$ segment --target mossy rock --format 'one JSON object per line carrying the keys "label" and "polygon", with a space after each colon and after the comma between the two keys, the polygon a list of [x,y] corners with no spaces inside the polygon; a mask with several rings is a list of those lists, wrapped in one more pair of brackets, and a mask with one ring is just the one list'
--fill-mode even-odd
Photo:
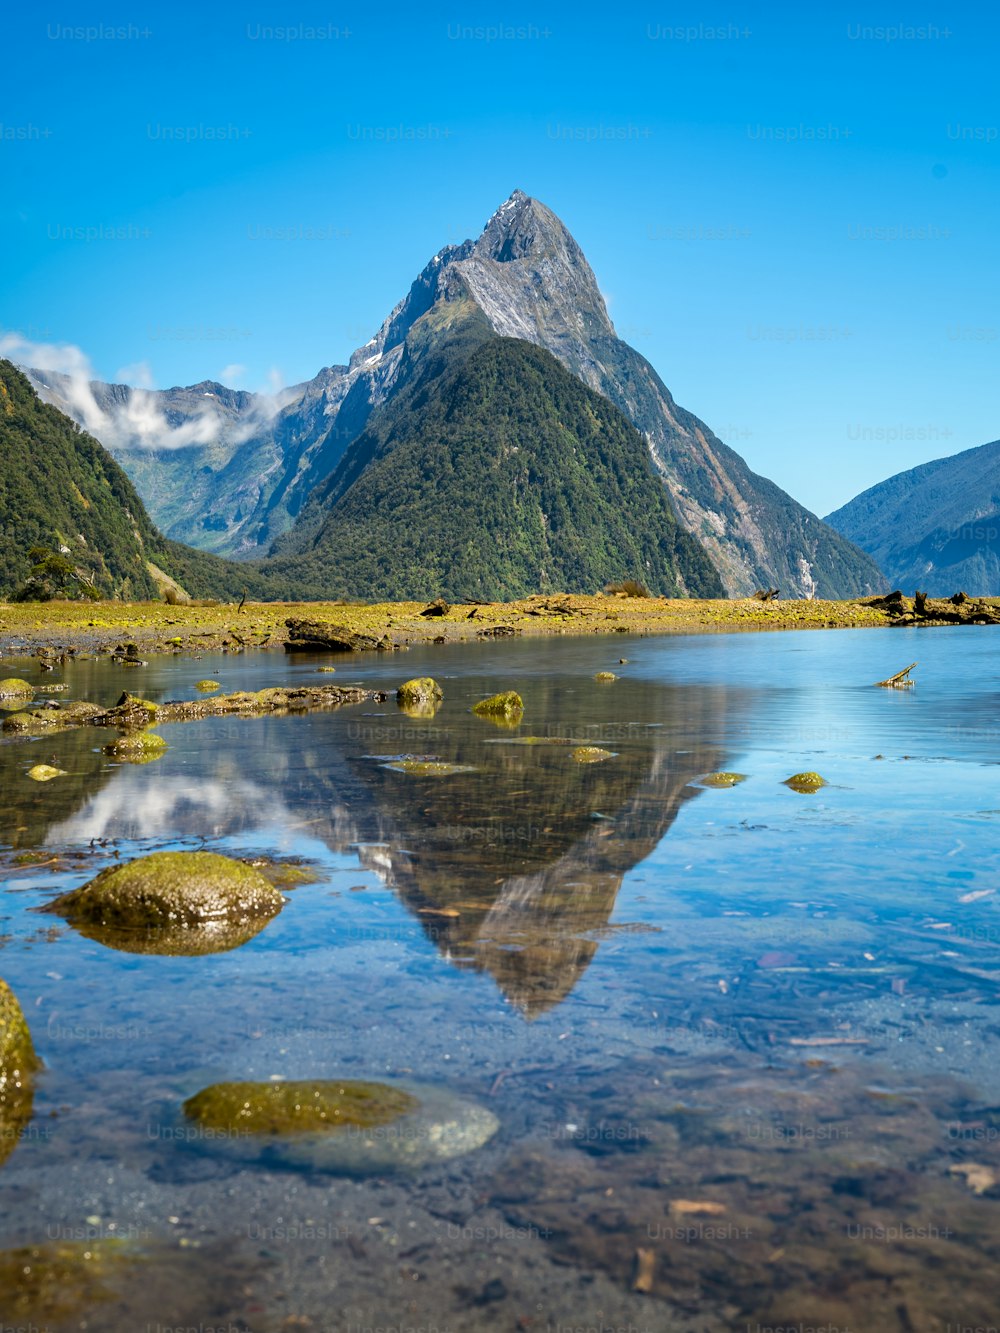
{"label": "mossy rock", "polygon": [[56,778],[67,775],[65,771],[48,764],[37,764],[28,770],[27,776],[34,781],[39,782],[47,782]]}
{"label": "mossy rock", "polygon": [[475,771],[473,766],[434,760],[400,759],[384,764],[385,768],[412,776],[425,777],[442,777]]}
{"label": "mossy rock", "polygon": [[614,682],[618,677],[612,672],[603,671],[595,674],[594,679],[596,682],[603,683],[607,683]]}
{"label": "mossy rock", "polygon": [[0,978],[0,1165],[11,1154],[21,1133],[31,1118],[33,1098],[33,1075],[41,1063],[35,1053],[29,1028],[19,1003],[7,984]]}
{"label": "mossy rock", "polygon": [[490,1110],[446,1088],[343,1081],[281,1083],[229,1083],[208,1087],[184,1103],[185,1114],[206,1130],[203,1148],[251,1160],[263,1158],[270,1164],[356,1175],[413,1170],[474,1151],[495,1135],[500,1123]]}
{"label": "mossy rock", "polygon": [[160,852],[103,870],[88,884],[60,896],[44,909],[77,923],[105,926],[125,930],[146,930],[206,927],[267,919],[281,910],[284,900],[280,892],[257,870],[242,862],[211,852]]}
{"label": "mossy rock", "polygon": [[0,699],[18,699],[31,697],[34,692],[32,685],[20,678],[7,678],[0,681]]}
{"label": "mossy rock", "polygon": [[730,788],[746,780],[746,775],[737,772],[720,771],[707,774],[698,779],[698,785],[710,788]]}
{"label": "mossy rock", "polygon": [[332,666],[322,666],[317,669],[320,673],[336,673],[336,668]]}
{"label": "mossy rock", "polygon": [[819,774],[813,771],[807,771],[793,775],[784,781],[784,785],[801,794],[812,794],[827,785],[826,780]]}
{"label": "mossy rock", "polygon": [[481,700],[475,704],[472,711],[478,716],[494,720],[498,718],[508,720],[519,717],[523,712],[523,701],[520,695],[513,691],[506,691]]}
{"label": "mossy rock", "polygon": [[220,686],[219,682],[207,679],[195,683],[195,688],[200,691],[205,692],[212,692],[218,690]]}
{"label": "mossy rock", "polygon": [[571,758],[579,764],[588,764],[602,762],[615,757],[613,753],[599,747],[591,746],[579,746],[572,751]]}
{"label": "mossy rock", "polygon": [[103,747],[103,752],[107,755],[129,763],[141,764],[151,762],[161,757],[168,747],[162,737],[152,732],[141,731],[123,735]]}
{"label": "mossy rock", "polygon": [[349,1127],[367,1127],[388,1125],[418,1105],[417,1099],[400,1088],[380,1083],[346,1081],[234,1082],[211,1085],[183,1103],[185,1114],[204,1128],[220,1133],[264,1135],[283,1135],[341,1131]]}
{"label": "mossy rock", "polygon": [[398,688],[396,696],[397,702],[402,706],[411,706],[429,703],[443,698],[443,692],[439,684],[430,677],[410,679]]}
{"label": "mossy rock", "polygon": [[100,1238],[95,1240],[48,1243],[0,1251],[0,1308],[7,1317],[20,1317],[13,1327],[47,1329],[49,1323],[39,1326],[38,1320],[67,1320],[91,1313],[95,1307],[120,1300],[116,1281],[141,1260],[127,1241]]}
{"label": "mossy rock", "polygon": [[492,738],[486,742],[490,744],[536,746],[575,746],[575,741],[569,737],[518,736],[506,738]]}

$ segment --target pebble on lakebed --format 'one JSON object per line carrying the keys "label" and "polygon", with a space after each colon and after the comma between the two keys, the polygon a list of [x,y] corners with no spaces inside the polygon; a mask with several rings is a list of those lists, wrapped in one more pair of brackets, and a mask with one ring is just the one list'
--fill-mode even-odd
{"label": "pebble on lakebed", "polygon": [[[254,934],[284,906],[284,896],[260,871],[242,862],[211,852],[160,852],[107,868],[82,887],[63,894],[41,910],[62,916],[81,931],[113,946],[137,952],[202,953],[232,948]],[[101,932],[110,932],[106,940]]]}
{"label": "pebble on lakebed", "polygon": [[32,1077],[41,1064],[34,1049],[28,1025],[17,998],[5,982],[0,978],[0,1163],[6,1160],[16,1145],[22,1131],[32,1117],[33,1090]]}
{"label": "pebble on lakebed", "polygon": [[819,774],[813,771],[807,771],[795,774],[784,780],[784,785],[801,794],[812,794],[828,784],[825,779]]}
{"label": "pebble on lakebed", "polygon": [[205,1146],[247,1158],[265,1151],[269,1160],[352,1175],[411,1169],[466,1154],[485,1144],[500,1127],[495,1114],[471,1100],[444,1088],[342,1080],[315,1081],[236,1082],[211,1085],[184,1102],[184,1115],[205,1130]]}

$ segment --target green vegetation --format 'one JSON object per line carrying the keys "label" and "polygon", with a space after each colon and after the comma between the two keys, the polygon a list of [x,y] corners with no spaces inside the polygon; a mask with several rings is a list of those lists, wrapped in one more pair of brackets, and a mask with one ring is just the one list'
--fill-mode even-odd
{"label": "green vegetation", "polygon": [[718,573],[698,542],[678,526],[663,484],[655,477],[645,441],[612,404],[584,386],[547,352],[523,341],[485,336],[477,322],[448,329],[447,350],[415,344],[424,361],[406,389],[375,414],[302,518],[301,527],[261,569],[273,582],[296,588],[298,595],[378,596],[396,599],[442,596],[450,601],[511,598],[541,591],[591,591],[638,574],[660,595],[722,596]]}
{"label": "green vegetation", "polygon": [[53,598],[142,600],[159,596],[157,580],[148,567],[151,561],[194,597],[239,599],[245,589],[263,600],[278,595],[258,571],[169,542],[155,529],[135,488],[104,447],[56,408],[42,402],[26,377],[7,360],[0,359],[0,599],[44,602]]}

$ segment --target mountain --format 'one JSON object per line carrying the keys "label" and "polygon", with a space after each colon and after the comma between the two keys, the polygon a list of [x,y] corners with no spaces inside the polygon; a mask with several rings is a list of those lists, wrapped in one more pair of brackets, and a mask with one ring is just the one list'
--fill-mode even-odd
{"label": "mountain", "polygon": [[861,493],[825,520],[868,552],[878,561],[892,585],[911,592],[918,588],[934,596],[946,596],[962,589],[971,596],[994,596],[1000,593],[1000,440],[946,458],[935,460],[894,476]]}
{"label": "mountain", "polygon": [[455,300],[476,306],[494,335],[530,342],[546,349],[587,386],[610,399],[643,435],[682,525],[708,549],[729,595],[744,595],[765,584],[779,586],[786,595],[851,596],[883,590],[885,583],[874,561],[748,466],[697,418],[677,405],[649,362],[616,335],[594,276],[580,248],[557,216],[537,201],[516,190],[491,218],[478,240],[447,247],[434,256],[371,340],[342,365],[325,368],[312,380],[271,399],[209,384],[158,392],[97,384],[87,386],[41,371],[32,372],[41,392],[81,420],[104,441],[134,480],[168,535],[223,553],[251,557],[266,550],[298,519],[312,490],[333,472],[375,412],[404,390],[412,372],[407,337],[416,325]]}
{"label": "mountain", "polygon": [[0,597],[8,598],[19,591],[42,597],[53,595],[107,597],[135,600],[160,597],[162,589],[178,582],[194,596],[239,596],[245,583],[251,584],[254,595],[268,595],[269,584],[252,569],[167,542],[154,527],[131,481],[102,445],[56,408],[41,401],[26,376],[7,360],[0,360]]}
{"label": "mountain", "polygon": [[723,596],[719,575],[701,545],[679,526],[641,436],[607,399],[584,386],[547,351],[523,340],[496,337],[474,304],[456,300],[420,319],[406,340],[409,381],[388,406],[378,409],[282,546],[284,556],[263,565],[280,582],[329,580],[331,596],[363,597],[376,587],[380,596],[409,601],[435,591],[454,601],[495,600],[548,591],[590,592],[609,582],[635,577],[659,595]]}

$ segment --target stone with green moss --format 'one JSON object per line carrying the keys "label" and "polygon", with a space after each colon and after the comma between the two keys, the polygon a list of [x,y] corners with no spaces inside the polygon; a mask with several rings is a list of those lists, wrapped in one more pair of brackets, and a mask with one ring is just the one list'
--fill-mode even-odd
{"label": "stone with green moss", "polygon": [[472,711],[480,717],[509,719],[519,716],[523,711],[524,706],[521,696],[514,691],[506,691],[481,700],[475,704]]}
{"label": "stone with green moss", "polygon": [[579,746],[572,751],[571,758],[578,763],[585,764],[602,762],[614,757],[614,753],[599,747],[591,746]]}
{"label": "stone with green moss", "polygon": [[155,732],[141,731],[124,734],[103,747],[103,752],[107,755],[128,763],[141,764],[151,762],[160,758],[168,748],[165,740]]}
{"label": "stone with green moss", "polygon": [[[98,1238],[84,1241],[52,1242],[0,1251],[0,1308],[16,1327],[47,1329],[51,1320],[74,1320],[93,1313],[95,1307],[118,1301],[121,1297],[117,1281],[142,1261],[134,1247],[124,1240]],[[72,1325],[81,1328],[90,1327],[89,1321]]]}
{"label": "stone with green moss", "polygon": [[396,695],[397,701],[401,706],[417,705],[439,700],[443,697],[443,692],[439,684],[433,679],[429,677],[411,679],[399,687]]}
{"label": "stone with green moss", "polygon": [[214,852],[158,852],[104,870],[87,884],[60,896],[45,909],[76,923],[98,925],[115,929],[154,931],[158,929],[207,928],[268,919],[280,911],[284,901],[280,892],[256,868]]}
{"label": "stone with green moss", "polygon": [[354,1175],[412,1170],[474,1151],[494,1136],[500,1124],[491,1111],[447,1088],[334,1080],[314,1082],[228,1083],[206,1088],[183,1104],[186,1115],[206,1130],[207,1148],[250,1159],[265,1151],[269,1162]]}
{"label": "stone with green moss", "polygon": [[0,1164],[5,1160],[13,1150],[24,1127],[31,1120],[33,1095],[33,1076],[40,1064],[35,1052],[29,1027],[17,999],[7,984],[0,978]]}
{"label": "stone with green moss", "polygon": [[26,698],[33,695],[34,689],[28,682],[19,678],[7,678],[0,681],[0,699],[15,698]]}
{"label": "stone with green moss", "polygon": [[594,679],[596,682],[605,683],[609,683],[614,681],[618,678],[613,672],[602,671],[595,674]]}
{"label": "stone with green moss", "polygon": [[815,792],[827,784],[825,779],[815,771],[807,771],[793,775],[784,781],[784,785],[801,794],[809,794]]}
{"label": "stone with green moss", "polygon": [[34,781],[39,782],[47,782],[62,776],[66,776],[66,771],[48,764],[37,764],[28,770],[27,776]]}
{"label": "stone with green moss", "polygon": [[204,1128],[218,1132],[264,1135],[282,1135],[341,1131],[350,1127],[385,1126],[418,1106],[417,1099],[399,1087],[373,1082],[341,1080],[337,1081],[251,1082],[233,1082],[211,1085],[183,1103],[185,1114]]}
{"label": "stone with green moss", "polygon": [[727,771],[720,771],[707,774],[698,779],[698,784],[705,787],[714,788],[730,788],[746,780],[746,775],[740,773]]}
{"label": "stone with green moss", "polygon": [[400,759],[383,764],[385,768],[412,776],[429,777],[442,777],[475,771],[473,766],[432,760],[406,759]]}
{"label": "stone with green moss", "polygon": [[207,692],[212,692],[218,690],[220,686],[219,682],[209,679],[205,679],[195,683],[195,688],[200,691]]}

